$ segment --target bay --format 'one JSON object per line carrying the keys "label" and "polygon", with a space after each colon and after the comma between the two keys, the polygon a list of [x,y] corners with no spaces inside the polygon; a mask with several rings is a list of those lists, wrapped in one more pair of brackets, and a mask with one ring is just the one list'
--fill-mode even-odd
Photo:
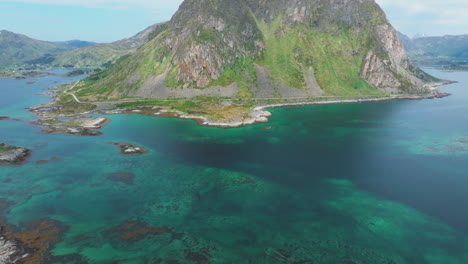
{"label": "bay", "polygon": [[[40,128],[27,124],[36,118],[23,108],[48,101],[47,97],[34,95],[56,82],[66,83],[77,79],[54,75],[34,79],[35,84],[26,84],[29,80],[0,79],[0,115],[18,118],[23,121],[0,121],[0,142],[32,148],[34,154],[26,165],[0,167],[0,198],[14,203],[1,216],[10,224],[24,229],[25,223],[38,219],[49,218],[60,222],[67,229],[52,250],[52,257],[47,263],[406,263],[468,263],[468,210],[464,204],[468,197],[468,119],[468,73],[426,70],[439,78],[459,81],[440,89],[454,94],[444,99],[305,106],[271,109],[273,115],[269,123],[233,129],[202,127],[189,120],[133,115],[111,115],[112,122],[103,129],[100,137],[80,137],[56,134],[48,135],[40,133]],[[108,141],[125,141],[146,147],[151,152],[142,156],[121,156],[116,146],[108,145]],[[52,157],[61,158],[44,164],[35,164],[39,160],[48,160]]]}

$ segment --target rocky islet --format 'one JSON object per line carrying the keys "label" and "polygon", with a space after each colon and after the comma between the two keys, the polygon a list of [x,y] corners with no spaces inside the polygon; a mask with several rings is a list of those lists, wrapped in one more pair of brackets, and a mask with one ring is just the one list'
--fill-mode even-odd
{"label": "rocky islet", "polygon": [[20,165],[26,162],[29,157],[30,156],[32,151],[26,148],[7,145],[3,143],[0,143],[0,165]]}

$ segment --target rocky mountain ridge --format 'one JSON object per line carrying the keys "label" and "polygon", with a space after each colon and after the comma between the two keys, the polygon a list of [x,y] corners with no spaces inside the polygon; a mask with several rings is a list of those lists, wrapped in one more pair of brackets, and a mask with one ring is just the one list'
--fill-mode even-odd
{"label": "rocky mountain ridge", "polygon": [[409,57],[419,63],[425,64],[443,61],[468,61],[468,35],[463,35],[429,36],[414,38],[410,38],[402,33],[399,33],[399,37],[404,45]]}
{"label": "rocky mountain ridge", "polygon": [[86,68],[103,68],[108,67],[119,58],[135,51],[149,40],[151,34],[162,22],[148,27],[144,30],[131,37],[110,43],[99,43],[77,40],[54,42],[36,40],[24,35],[18,34],[4,30],[0,31],[0,68],[6,68],[15,69],[22,68],[33,69],[47,67],[63,67]]}
{"label": "rocky mountain ridge", "polygon": [[43,41],[33,39],[24,35],[18,34],[4,30],[0,30],[0,68],[7,67],[14,67],[28,65],[43,64],[47,64],[53,61],[56,55],[75,49],[75,47],[53,42]]}
{"label": "rocky mountain ridge", "polygon": [[100,98],[118,98],[124,96],[136,96],[162,99],[171,97],[222,96],[245,98],[280,97],[307,97],[320,95],[341,96],[367,95],[389,93],[429,93],[425,83],[432,79],[409,60],[395,30],[388,21],[384,13],[374,0],[298,0],[291,1],[279,0],[268,1],[264,0],[185,0],[169,23],[154,32],[154,37],[134,54],[123,59],[114,67],[78,88],[85,97],[96,98],[95,90],[100,90]]}
{"label": "rocky mountain ridge", "polygon": [[140,47],[147,42],[152,32],[159,26],[164,23],[159,23],[148,27],[142,31],[131,37],[113,42],[109,43],[100,43],[93,45],[82,47],[69,52],[64,53],[58,56],[52,63],[54,65],[60,67],[67,66],[65,67],[84,68],[101,68],[109,66],[122,56],[135,52]]}

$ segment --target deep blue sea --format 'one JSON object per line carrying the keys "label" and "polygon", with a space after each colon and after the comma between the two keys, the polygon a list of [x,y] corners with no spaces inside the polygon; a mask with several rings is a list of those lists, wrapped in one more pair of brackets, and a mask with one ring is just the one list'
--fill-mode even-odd
{"label": "deep blue sea", "polygon": [[[437,77],[459,82],[439,88],[454,95],[443,99],[304,106],[273,109],[270,123],[232,129],[202,127],[190,120],[132,115],[109,116],[113,121],[102,130],[103,136],[91,137],[40,133],[41,129],[27,122],[37,119],[24,108],[49,101],[48,96],[35,96],[51,85],[71,82],[79,77],[70,78],[56,75],[24,80],[0,79],[0,116],[9,116],[22,121],[0,121],[0,142],[33,149],[33,155],[24,166],[0,166],[0,199],[11,204],[0,216],[8,224],[20,230],[29,228],[27,223],[39,219],[51,219],[64,228],[45,263],[112,263],[215,264],[219,263],[280,264],[356,263],[363,264],[468,264],[468,110],[468,72],[445,71],[425,69]],[[146,147],[150,153],[140,156],[123,156],[108,141],[129,142]],[[51,160],[44,164],[35,164],[39,160]]]}

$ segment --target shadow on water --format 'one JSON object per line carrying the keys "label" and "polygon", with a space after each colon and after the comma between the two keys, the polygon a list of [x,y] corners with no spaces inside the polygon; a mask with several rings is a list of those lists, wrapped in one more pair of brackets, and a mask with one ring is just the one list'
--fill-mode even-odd
{"label": "shadow on water", "polygon": [[[236,136],[243,139],[240,144],[221,143],[213,143],[205,140],[201,141],[188,141],[178,140],[167,142],[161,145],[163,152],[173,156],[185,163],[248,173],[299,190],[303,190],[324,178],[348,178],[357,164],[368,162],[362,159],[368,147],[365,143],[368,139],[354,136],[352,144],[348,144],[350,137],[364,129],[377,129],[387,127],[385,123],[354,123],[349,120],[367,120],[375,118],[384,118],[396,105],[392,103],[380,104],[359,104],[320,106],[320,108],[310,107],[306,109],[298,107],[291,108],[291,112],[286,109],[281,109],[281,113],[274,117],[272,123],[274,129],[264,132],[259,125],[256,129],[248,128],[239,128]],[[279,138],[279,142],[269,142],[267,138]],[[218,136],[222,137],[224,130],[219,130]],[[280,118],[281,122],[274,121]],[[244,134],[243,129],[248,130]],[[338,112],[337,108],[343,110]],[[249,166],[253,164],[258,166]]]}
{"label": "shadow on water", "polygon": [[[448,171],[446,167],[463,168],[463,157],[415,155],[396,143],[400,140],[413,140],[432,131],[421,131],[411,128],[412,123],[421,122],[420,113],[410,113],[416,109],[428,109],[429,115],[433,104],[437,106],[444,103],[442,100],[404,101],[300,107],[294,107],[276,110],[271,122],[273,129],[267,131],[261,130],[261,124],[255,128],[239,128],[236,136],[243,139],[237,144],[213,143],[207,140],[199,141],[174,140],[161,145],[164,152],[185,163],[229,170],[254,175],[306,194],[311,190],[322,184],[323,178],[348,179],[354,182],[359,188],[382,198],[400,202],[453,226],[467,234],[468,210],[459,210],[458,202],[466,197],[465,187],[467,183],[460,177],[463,172],[455,170]],[[261,139],[266,138],[280,138],[279,142],[272,143]],[[223,137],[224,130],[220,130],[213,138]],[[443,121],[434,119],[429,125],[433,127],[433,122]]]}

